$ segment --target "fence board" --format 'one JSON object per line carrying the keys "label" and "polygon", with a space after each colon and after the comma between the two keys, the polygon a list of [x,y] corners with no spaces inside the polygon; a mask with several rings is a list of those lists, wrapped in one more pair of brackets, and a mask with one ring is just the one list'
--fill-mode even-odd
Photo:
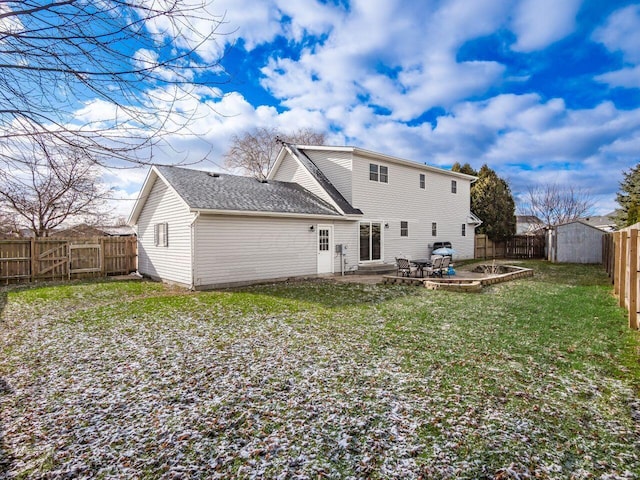
{"label": "fence board", "polygon": [[3,284],[50,280],[57,280],[125,274],[137,271],[137,239],[133,237],[93,237],[89,238],[51,238],[24,240],[0,240],[0,280]]}
{"label": "fence board", "polygon": [[603,238],[603,264],[608,274],[613,279],[614,293],[618,298],[619,305],[628,310],[628,317],[629,327],[636,330],[639,328],[638,315],[638,296],[640,288],[638,270],[640,266],[640,236],[639,231],[640,223],[619,231],[607,234]]}
{"label": "fence board", "polygon": [[495,242],[491,240],[484,234],[477,234],[475,237],[475,253],[474,258],[479,259],[505,258],[514,259],[523,259],[544,258],[545,238],[541,236],[536,236],[518,235],[502,242]]}

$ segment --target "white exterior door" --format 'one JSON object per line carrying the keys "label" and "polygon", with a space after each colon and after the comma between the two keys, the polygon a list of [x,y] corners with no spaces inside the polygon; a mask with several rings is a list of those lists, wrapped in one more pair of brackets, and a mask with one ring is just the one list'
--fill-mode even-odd
{"label": "white exterior door", "polygon": [[319,274],[326,273],[333,273],[333,227],[329,225],[318,225],[317,232],[317,270]]}

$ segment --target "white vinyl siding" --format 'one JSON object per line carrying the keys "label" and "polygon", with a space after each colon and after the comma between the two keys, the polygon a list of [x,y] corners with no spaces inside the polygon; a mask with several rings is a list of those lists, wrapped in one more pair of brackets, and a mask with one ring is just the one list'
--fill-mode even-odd
{"label": "white vinyl siding", "polygon": [[[190,223],[193,217],[186,206],[178,197],[159,177],[154,184],[138,218],[138,238],[139,256],[138,263],[140,273],[155,278],[179,283],[187,286],[191,284],[191,244]],[[156,224],[167,224],[169,238],[168,246],[155,246],[155,228]]]}
{"label": "white vinyl siding", "polygon": [[[203,215],[197,219],[195,236],[196,254],[195,285],[200,287],[228,285],[237,283],[313,275],[317,274],[317,223],[332,225],[332,222],[304,219],[292,219],[272,217],[233,216],[223,215]],[[353,229],[353,222],[334,222],[334,242],[348,244],[353,241],[349,232]],[[334,260],[334,272],[340,272],[339,256],[333,250]],[[355,253],[357,243],[348,246],[348,254]],[[310,225],[314,225],[314,231],[310,230]]]}
{"label": "white vinyl siding", "polygon": [[329,152],[323,151],[305,150],[305,153],[324,174],[327,178],[336,188],[348,202],[351,202],[352,192],[351,171],[352,169],[351,152]]}
{"label": "white vinyl siding", "polygon": [[297,183],[315,195],[321,198],[332,205],[334,205],[334,202],[324,189],[320,188],[310,173],[304,168],[293,158],[287,153],[287,154],[280,164],[278,170],[274,172],[272,179],[278,181]]}
{"label": "white vinyl siding", "polygon": [[[370,163],[381,164],[379,160],[353,154],[353,194],[352,205],[362,210],[364,215],[362,221],[381,221],[390,224],[390,229],[382,229],[384,262],[391,263],[401,253],[409,257],[422,258],[427,256],[434,241],[450,241],[457,252],[456,258],[473,258],[474,238],[472,234],[462,236],[460,224],[465,223],[470,211],[470,180],[456,176],[457,195],[451,195],[451,186],[452,176],[445,171],[441,173],[424,169],[419,163],[414,167],[407,165],[388,162],[390,180],[388,184],[369,181]],[[411,232],[409,237],[400,237],[400,221],[409,222]],[[422,189],[418,180],[421,173],[425,175],[426,188]],[[431,227],[433,222],[437,223],[437,237],[432,236]],[[469,224],[467,228],[473,230],[473,226]]]}

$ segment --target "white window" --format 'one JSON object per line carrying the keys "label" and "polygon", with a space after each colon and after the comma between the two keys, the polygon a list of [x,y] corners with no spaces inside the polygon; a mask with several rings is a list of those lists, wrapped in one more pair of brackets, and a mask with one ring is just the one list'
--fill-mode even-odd
{"label": "white window", "polygon": [[155,246],[168,247],[168,223],[159,223],[154,225],[154,242]]}
{"label": "white window", "polygon": [[383,183],[388,183],[388,167],[370,163],[370,180]]}
{"label": "white window", "polygon": [[370,179],[371,181],[375,181],[377,182],[379,178],[378,165],[376,164],[370,164]]}
{"label": "white window", "polygon": [[426,179],[425,174],[420,174],[419,177],[419,184],[421,189],[425,189],[426,187]]}
{"label": "white window", "polygon": [[462,236],[466,236],[466,224],[462,224],[461,227],[461,234]]}
{"label": "white window", "polygon": [[400,236],[403,237],[407,237],[409,236],[409,232],[408,221],[401,221],[400,224]]}
{"label": "white window", "polygon": [[456,192],[457,194],[457,182],[454,180],[452,180],[451,183],[451,192],[455,194]]}
{"label": "white window", "polygon": [[388,183],[388,167],[384,166],[380,166],[380,180],[378,180],[382,183]]}
{"label": "white window", "polygon": [[432,236],[437,236],[437,224],[436,222],[432,222]]}

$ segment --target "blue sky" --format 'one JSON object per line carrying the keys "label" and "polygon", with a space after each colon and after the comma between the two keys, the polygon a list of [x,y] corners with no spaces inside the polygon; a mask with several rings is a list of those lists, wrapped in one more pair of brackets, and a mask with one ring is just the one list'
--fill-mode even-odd
{"label": "blue sky", "polygon": [[[204,53],[212,58],[226,50],[222,63],[229,77],[218,86],[220,97],[214,99],[203,90],[201,101],[211,108],[192,125],[199,139],[177,136],[172,140],[177,153],[160,153],[157,160],[171,162],[178,158],[208,158],[199,167],[224,171],[222,157],[232,136],[255,126],[276,126],[286,131],[306,127],[328,132],[330,144],[356,146],[446,168],[455,162],[470,163],[476,170],[486,163],[508,181],[517,199],[536,183],[558,182],[589,190],[596,203],[596,213],[606,213],[616,208],[615,198],[623,172],[640,162],[640,5],[636,2],[593,0],[424,0],[324,0],[216,0],[210,8],[225,15],[224,35]],[[146,173],[127,170],[115,177],[122,198],[133,198]],[[120,209],[126,212],[131,202],[121,202]]]}

